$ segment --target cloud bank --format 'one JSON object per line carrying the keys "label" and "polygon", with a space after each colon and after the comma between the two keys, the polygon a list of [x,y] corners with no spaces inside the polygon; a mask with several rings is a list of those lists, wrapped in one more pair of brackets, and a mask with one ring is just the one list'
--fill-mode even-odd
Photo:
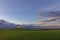
{"label": "cloud bank", "polygon": [[43,12],[39,14],[37,14],[37,16],[46,17],[60,17],[60,11],[53,11],[49,12]]}
{"label": "cloud bank", "polygon": [[50,22],[55,21],[59,19],[60,19],[60,11],[53,11],[51,12],[47,12],[38,14],[38,16],[46,18],[44,17],[48,17],[48,19],[46,20],[40,21],[43,22]]}
{"label": "cloud bank", "polygon": [[[52,6],[48,6],[41,9],[40,9],[39,13],[37,15],[39,18],[44,18],[45,19],[45,18],[49,18],[45,20],[40,20],[40,22],[42,22],[43,24],[47,22],[53,22],[53,21],[56,21],[60,19],[60,3],[56,3],[55,5],[52,5]],[[39,20],[38,21],[39,21]]]}

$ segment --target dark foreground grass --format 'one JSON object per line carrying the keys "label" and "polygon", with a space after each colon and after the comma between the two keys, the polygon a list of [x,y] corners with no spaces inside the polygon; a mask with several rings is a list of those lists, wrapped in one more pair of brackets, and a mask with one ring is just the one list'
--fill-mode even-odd
{"label": "dark foreground grass", "polygon": [[0,40],[60,40],[60,30],[50,30],[40,31],[34,30],[36,31],[32,30],[0,30]]}

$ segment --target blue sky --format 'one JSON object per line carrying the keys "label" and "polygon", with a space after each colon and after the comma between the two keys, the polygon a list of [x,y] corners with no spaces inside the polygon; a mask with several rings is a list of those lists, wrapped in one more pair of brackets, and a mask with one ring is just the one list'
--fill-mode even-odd
{"label": "blue sky", "polygon": [[60,5],[60,0],[0,0],[0,19],[2,19],[6,20],[10,22],[17,23],[25,23],[25,24],[29,23],[27,24],[32,23],[36,21],[41,19],[42,20],[48,19],[46,18],[40,18],[35,15],[38,14],[43,11],[60,11],[60,7],[59,3]]}

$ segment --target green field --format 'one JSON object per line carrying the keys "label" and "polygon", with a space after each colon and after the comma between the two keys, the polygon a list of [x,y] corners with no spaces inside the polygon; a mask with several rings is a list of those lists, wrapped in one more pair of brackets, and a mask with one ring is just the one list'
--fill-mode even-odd
{"label": "green field", "polygon": [[0,30],[0,40],[60,40],[60,30],[47,30],[43,31],[35,30]]}

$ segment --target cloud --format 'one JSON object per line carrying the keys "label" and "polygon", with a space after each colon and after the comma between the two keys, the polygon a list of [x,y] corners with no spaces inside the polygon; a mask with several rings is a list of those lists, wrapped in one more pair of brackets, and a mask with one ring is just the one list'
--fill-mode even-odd
{"label": "cloud", "polygon": [[37,14],[37,16],[42,17],[60,17],[60,11],[53,11],[49,12],[43,12],[39,14]]}
{"label": "cloud", "polygon": [[46,18],[44,17],[48,17],[48,19],[46,20],[39,21],[45,23],[46,22],[50,22],[55,21],[59,19],[60,19],[60,11],[52,11],[50,12],[46,12],[38,14],[38,16]]}
{"label": "cloud", "polygon": [[46,22],[50,22],[57,21],[59,18],[60,20],[60,11],[51,11],[49,12],[43,12],[37,15],[42,18],[43,17],[44,18],[48,17],[48,19],[46,20],[39,21],[42,22],[44,25]]}
{"label": "cloud", "polygon": [[44,11],[53,11],[60,10],[60,3],[54,3],[56,4],[52,4],[47,6],[40,9],[39,12]]}
{"label": "cloud", "polygon": [[45,23],[46,22],[50,22],[55,21],[59,19],[60,19],[60,18],[49,18],[46,20],[39,21]]}
{"label": "cloud", "polygon": [[39,17],[50,17],[48,16],[53,17],[54,16],[55,17],[57,16],[55,15],[60,16],[60,3],[56,3],[42,8],[40,9],[37,15]]}
{"label": "cloud", "polygon": [[[40,9],[38,13],[37,14],[38,17],[43,19],[41,20],[36,21],[36,24],[40,24],[44,25],[48,23],[50,23],[54,21],[54,22],[57,21],[59,18],[60,20],[60,3],[55,3],[57,4],[53,4]],[[48,18],[48,19],[47,20],[47,18]],[[44,19],[45,19],[45,20],[44,21]],[[56,23],[54,23],[54,24],[55,24]]]}
{"label": "cloud", "polygon": [[16,28],[16,25],[13,23],[11,23],[2,19],[0,19],[0,29],[1,29],[5,28],[3,29],[8,28],[8,29],[11,28]]}

